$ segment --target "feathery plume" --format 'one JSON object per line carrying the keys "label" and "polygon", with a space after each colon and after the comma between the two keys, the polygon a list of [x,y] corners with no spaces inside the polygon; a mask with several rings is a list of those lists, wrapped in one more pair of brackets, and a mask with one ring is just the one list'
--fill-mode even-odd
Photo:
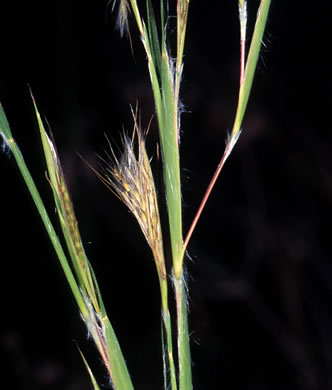
{"label": "feathery plume", "polygon": [[[135,122],[133,136],[123,135],[123,153],[118,161],[111,147],[111,156],[107,154],[112,163],[107,163],[103,168],[102,175],[98,175],[104,183],[129,209],[135,216],[148,243],[152,250],[159,277],[164,280],[166,279],[166,272],[163,245],[162,234],[156,190],[149,160],[146,150],[144,136],[140,127],[137,122],[135,114],[133,114]],[[137,136],[138,150],[136,156],[135,149],[135,135]]]}
{"label": "feathery plume", "polygon": [[[124,33],[128,33],[129,29],[128,21],[128,17],[130,12],[130,5],[128,1],[129,0],[120,0],[116,25],[116,27],[120,32],[121,37],[122,37]],[[113,1],[112,10],[113,11],[115,6],[116,0],[110,0]]]}

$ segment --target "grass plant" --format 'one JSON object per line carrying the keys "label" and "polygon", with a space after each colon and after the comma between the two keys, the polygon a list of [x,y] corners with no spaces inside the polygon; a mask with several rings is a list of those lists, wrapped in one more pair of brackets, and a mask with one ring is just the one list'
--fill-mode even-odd
{"label": "grass plant", "polygon": [[[155,17],[155,10],[151,0],[146,0],[145,7],[137,4],[136,0],[119,0],[117,5],[113,0],[113,7],[118,6],[117,26],[121,35],[129,35],[129,16],[133,14],[141,41],[145,50],[155,105],[163,170],[163,180],[166,199],[172,263],[172,271],[167,271],[164,248],[163,227],[160,220],[159,202],[148,155],[145,146],[145,137],[137,111],[133,112],[134,129],[132,135],[123,134],[123,150],[120,157],[116,156],[108,140],[109,150],[101,161],[102,169],[98,171],[93,168],[103,183],[125,204],[135,217],[152,251],[159,281],[161,296],[162,341],[164,364],[163,372],[165,389],[191,390],[193,386],[191,367],[187,293],[184,266],[185,255],[190,239],[215,183],[241,132],[242,123],[250,93],[271,0],[261,0],[251,41],[247,55],[246,38],[247,10],[245,0],[239,0],[240,37],[239,96],[234,124],[223,154],[190,227],[184,238],[182,228],[182,209],[179,142],[181,105],[180,98],[183,58],[190,0],[176,0],[176,48],[172,47],[168,29],[169,14],[167,1],[160,0],[160,18]],[[5,144],[11,150],[48,233],[88,331],[95,344],[109,374],[110,382],[115,390],[125,390],[134,388],[120,347],[104,306],[95,275],[83,247],[72,203],[53,139],[45,130],[43,121],[34,101],[35,112],[37,119],[47,167],[47,179],[52,190],[66,248],[64,249],[53,227],[42,200],[12,134],[2,106],[0,110],[0,133]],[[169,283],[173,284],[176,307],[175,313],[177,346],[176,357],[173,348],[172,320],[169,308]],[[86,360],[80,350],[95,389],[100,389]]]}

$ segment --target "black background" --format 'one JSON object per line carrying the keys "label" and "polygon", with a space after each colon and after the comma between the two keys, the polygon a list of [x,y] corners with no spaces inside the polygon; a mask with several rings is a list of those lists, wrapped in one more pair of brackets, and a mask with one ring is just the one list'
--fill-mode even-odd
{"label": "black background", "polygon": [[[189,245],[188,276],[194,389],[332,389],[332,266],[331,261],[332,171],[329,91],[331,87],[329,52],[331,48],[328,13],[321,3],[276,1],[272,4],[261,56],[240,140],[226,165]],[[104,132],[118,142],[122,126],[130,131],[132,123],[129,105],[139,102],[143,126],[147,126],[154,110],[144,53],[132,19],[133,59],[128,41],[114,31],[115,15],[103,0],[86,2],[71,0],[48,2],[33,0],[29,2],[2,1],[0,7],[0,97],[16,140],[20,146],[52,217],[56,220],[50,191],[44,175],[45,168],[28,87],[32,89],[40,110],[52,127],[72,195],[83,241],[98,278],[111,321],[119,338],[136,389],[162,389],[162,373],[160,343],[159,292],[151,253],[133,217],[77,156],[76,151],[92,164],[97,164],[96,155],[106,146]],[[10,153],[0,155],[1,183],[1,322],[0,349],[2,357],[1,383],[9,382],[10,389],[89,389],[91,385],[73,340],[78,342],[103,385],[108,386],[106,375],[85,330],[57,260]],[[182,135],[181,144],[185,232],[189,227],[204,191],[222,154],[227,133],[231,129],[236,107],[239,69],[239,33],[236,1],[205,1],[191,0],[182,93],[185,112],[182,116]],[[148,139],[149,155],[156,156],[157,125],[153,120]],[[258,1],[250,1],[248,34],[252,31]]]}

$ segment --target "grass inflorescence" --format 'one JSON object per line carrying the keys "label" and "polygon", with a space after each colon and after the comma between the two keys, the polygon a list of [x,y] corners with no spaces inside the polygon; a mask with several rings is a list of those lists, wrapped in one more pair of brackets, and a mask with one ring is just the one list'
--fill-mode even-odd
{"label": "grass inflorescence", "polygon": [[[220,161],[184,240],[182,228],[182,206],[179,145],[181,108],[180,99],[183,59],[190,0],[176,0],[176,47],[171,47],[168,24],[168,1],[160,0],[160,21],[156,19],[152,0],[146,0],[143,18],[142,5],[135,0],[112,0],[112,8],[119,7],[116,26],[122,35],[130,36],[129,15],[134,17],[146,57],[154,99],[162,161],[164,191],[166,199],[172,270],[168,272],[165,259],[163,229],[160,218],[159,201],[147,151],[145,144],[146,134],[142,131],[141,124],[137,119],[137,113],[133,113],[134,129],[131,136],[123,132],[121,156],[116,156],[108,139],[109,150],[101,160],[102,168],[99,172],[93,168],[102,181],[128,208],[135,217],[152,252],[160,284],[164,388],[174,390],[192,390],[192,384],[187,293],[184,264],[186,250],[197,223],[223,167],[241,134],[243,117],[246,111],[271,0],[261,0],[247,56],[246,40],[247,10],[245,0],[238,0],[240,27],[240,50],[239,97],[233,127]],[[89,333],[94,342],[108,372],[112,386],[116,390],[130,390],[134,388],[119,344],[107,314],[93,269],[85,253],[69,191],[53,139],[46,131],[37,106],[34,102],[47,168],[47,178],[52,190],[66,248],[61,244],[17,144],[12,134],[4,112],[0,105],[0,134],[5,145],[13,154],[52,243]],[[174,317],[176,321],[176,360],[173,352],[172,319],[169,309],[168,282],[173,284],[175,303]],[[83,359],[95,389],[99,387],[87,362],[82,353]],[[171,58],[170,52],[176,53],[175,58]]]}
{"label": "grass inflorescence", "polygon": [[[156,264],[159,277],[164,280],[166,279],[166,271],[163,244],[162,231],[159,214],[159,209],[156,190],[148,156],[145,147],[144,135],[135,121],[133,136],[129,137],[127,134],[123,134],[123,152],[119,161],[111,149],[112,156],[109,156],[109,163],[104,163],[103,173],[100,177],[106,186],[111,189],[128,208],[133,214],[138,222],[145,237],[153,253]],[[137,138],[138,150],[137,157],[134,149],[136,136]]]}

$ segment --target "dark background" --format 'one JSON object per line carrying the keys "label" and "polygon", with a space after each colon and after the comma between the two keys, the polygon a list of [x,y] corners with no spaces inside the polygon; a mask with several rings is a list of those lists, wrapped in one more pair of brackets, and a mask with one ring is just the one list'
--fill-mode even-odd
{"label": "dark background", "polygon": [[[321,4],[273,0],[261,55],[240,140],[226,165],[189,245],[188,282],[190,293],[190,322],[194,389],[296,389],[303,390],[332,389],[332,247],[331,243],[332,179],[330,104],[331,75],[329,69],[330,37],[328,11]],[[128,41],[114,31],[115,16],[104,0],[87,1],[63,0],[48,2],[34,0],[27,2],[1,1],[0,100],[5,109],[14,135],[52,216],[56,220],[52,199],[44,174],[45,168],[28,88],[30,84],[40,110],[52,128],[72,195],[83,241],[98,278],[110,318],[122,346],[136,389],[162,389],[158,284],[150,251],[134,219],[79,158],[76,151],[92,164],[105,145],[104,132],[118,142],[122,126],[130,131],[132,124],[129,105],[139,102],[143,126],[147,126],[154,110],[144,53],[132,19],[133,59]],[[9,381],[9,389],[90,389],[89,380],[74,341],[78,342],[103,385],[107,386],[107,379],[86,332],[55,255],[10,153],[2,153],[0,157],[1,187],[1,382]],[[185,112],[182,117],[182,139],[181,143],[185,232],[189,227],[204,191],[222,154],[227,133],[231,129],[236,107],[239,69],[239,33],[236,1],[205,1],[191,0],[182,93]],[[153,121],[148,140],[149,155],[156,156],[156,125]],[[248,33],[252,31],[258,1],[250,1]]]}

